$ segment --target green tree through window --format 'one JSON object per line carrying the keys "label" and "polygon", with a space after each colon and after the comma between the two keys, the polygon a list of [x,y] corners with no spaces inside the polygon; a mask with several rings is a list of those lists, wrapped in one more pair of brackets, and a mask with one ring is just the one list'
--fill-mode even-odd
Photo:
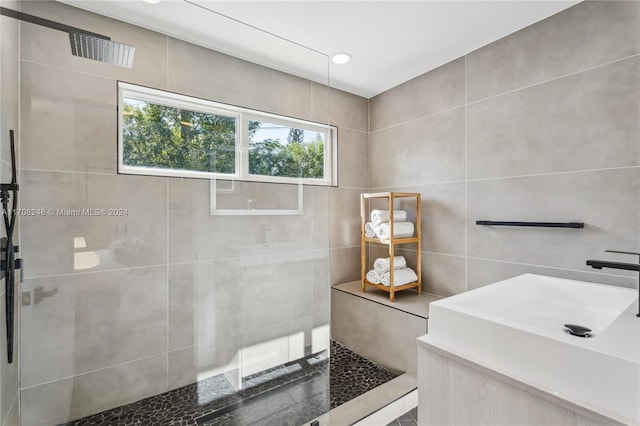
{"label": "green tree through window", "polygon": [[123,159],[125,165],[233,174],[235,170],[235,142],[236,118],[175,108],[132,100],[125,99],[123,117]]}
{"label": "green tree through window", "polygon": [[[306,133],[311,134],[313,139],[305,141],[305,130],[263,122],[250,120],[249,125],[254,131],[250,132],[249,145],[249,173],[257,175],[308,178],[322,179],[324,175],[324,145],[323,134],[311,131]],[[285,143],[278,138],[260,138],[257,131],[266,128],[274,130],[282,134],[288,133]]]}

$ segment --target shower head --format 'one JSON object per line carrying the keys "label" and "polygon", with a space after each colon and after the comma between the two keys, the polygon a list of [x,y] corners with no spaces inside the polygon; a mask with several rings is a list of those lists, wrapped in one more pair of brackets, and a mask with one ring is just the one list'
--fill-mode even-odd
{"label": "shower head", "polygon": [[135,47],[127,45],[122,43],[111,41],[110,37],[94,33],[88,31],[17,11],[8,8],[0,7],[0,14],[12,18],[68,33],[71,46],[72,55],[129,68],[132,68]]}
{"label": "shower head", "polygon": [[90,34],[81,32],[69,32],[69,38],[71,46],[71,53],[75,56],[130,68],[132,67],[135,47]]}

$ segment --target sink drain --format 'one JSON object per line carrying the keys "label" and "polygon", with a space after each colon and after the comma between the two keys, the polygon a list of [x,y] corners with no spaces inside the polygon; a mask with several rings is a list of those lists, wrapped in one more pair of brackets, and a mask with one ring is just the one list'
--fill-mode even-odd
{"label": "sink drain", "polygon": [[564,331],[569,334],[579,337],[586,338],[593,337],[590,333],[592,330],[586,327],[578,325],[572,324],[564,324]]}

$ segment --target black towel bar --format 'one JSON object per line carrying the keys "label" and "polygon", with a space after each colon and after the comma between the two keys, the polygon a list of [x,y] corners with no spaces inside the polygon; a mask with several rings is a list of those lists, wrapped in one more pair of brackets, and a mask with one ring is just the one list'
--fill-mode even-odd
{"label": "black towel bar", "polygon": [[488,221],[480,220],[476,221],[476,225],[501,226],[535,227],[562,228],[584,228],[584,223],[578,222],[528,222],[506,221]]}

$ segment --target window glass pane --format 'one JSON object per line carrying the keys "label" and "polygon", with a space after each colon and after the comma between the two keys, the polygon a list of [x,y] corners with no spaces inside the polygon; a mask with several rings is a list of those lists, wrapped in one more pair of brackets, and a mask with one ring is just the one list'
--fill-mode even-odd
{"label": "window glass pane", "polygon": [[222,115],[188,110],[151,103],[124,97],[123,102],[123,165],[128,166],[147,167],[231,174],[235,173],[236,139],[236,118]]}
{"label": "window glass pane", "polygon": [[326,133],[263,121],[249,120],[248,128],[249,138],[249,173],[255,175],[286,177],[294,177],[324,179],[324,174]]}

